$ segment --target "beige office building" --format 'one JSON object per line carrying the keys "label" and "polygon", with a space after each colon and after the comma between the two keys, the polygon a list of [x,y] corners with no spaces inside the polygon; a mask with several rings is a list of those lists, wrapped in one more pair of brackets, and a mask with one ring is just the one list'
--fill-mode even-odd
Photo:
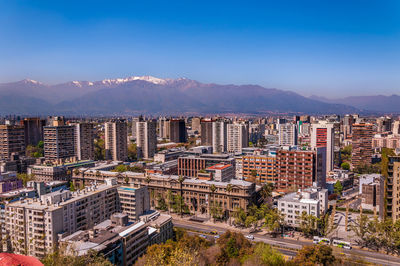
{"label": "beige office building", "polygon": [[123,121],[116,121],[114,122],[109,122],[105,123],[105,154],[106,160],[121,161],[126,161],[128,157],[127,148],[127,124]]}
{"label": "beige office building", "polygon": [[76,123],[78,124],[74,124],[75,134],[74,136],[75,154],[78,160],[93,160],[94,158],[94,131],[93,124],[89,123]]}
{"label": "beige office building", "polygon": [[242,123],[235,123],[233,124],[228,124],[227,127],[227,151],[231,153],[240,153],[242,152],[242,148],[248,147],[248,130],[247,125],[246,125]]}
{"label": "beige office building", "polygon": [[150,120],[149,121],[137,122],[136,123],[136,141],[138,154],[138,158],[143,158],[148,159],[153,158],[157,150],[157,144],[156,125],[156,121]]}

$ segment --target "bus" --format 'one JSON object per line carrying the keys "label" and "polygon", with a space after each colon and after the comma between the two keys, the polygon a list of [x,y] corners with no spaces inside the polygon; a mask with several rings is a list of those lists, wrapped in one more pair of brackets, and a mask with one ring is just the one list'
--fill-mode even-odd
{"label": "bus", "polygon": [[336,239],[332,241],[332,245],[338,247],[345,249],[350,249],[348,250],[352,249],[352,247],[350,243],[345,241],[340,240],[336,240]]}
{"label": "bus", "polygon": [[317,237],[319,236],[314,236],[313,239],[313,243],[316,244],[323,244],[330,245],[331,243],[331,242],[329,238]]}

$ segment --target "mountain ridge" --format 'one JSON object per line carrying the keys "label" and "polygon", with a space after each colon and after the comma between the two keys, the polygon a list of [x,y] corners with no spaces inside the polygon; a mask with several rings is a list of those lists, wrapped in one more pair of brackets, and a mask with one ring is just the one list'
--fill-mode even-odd
{"label": "mountain ridge", "polygon": [[[255,114],[278,113],[299,113],[322,114],[357,112],[358,109],[350,106],[336,103],[328,103],[311,99],[291,91],[268,88],[257,85],[244,85],[204,83],[185,78],[171,79],[163,79],[150,76],[132,76],[127,78],[105,79],[98,81],[73,81],[52,85],[48,85],[35,80],[27,79],[17,82],[0,84],[0,100],[9,97],[24,99],[24,108],[14,108],[10,105],[0,106],[0,114],[7,114],[24,111],[31,113],[40,113],[44,112],[56,114],[69,114],[73,115],[84,114],[90,115],[131,114],[141,113],[146,114],[169,114],[188,113],[209,114],[240,113]],[[36,109],[35,104],[41,103]]]}
{"label": "mountain ridge", "polygon": [[400,96],[396,94],[389,95],[385,95],[377,94],[379,95],[357,96],[350,96],[342,98],[332,99],[314,95],[309,97],[311,99],[323,102],[330,103],[341,103],[347,105],[352,106],[363,111],[377,112],[386,113],[400,113]]}

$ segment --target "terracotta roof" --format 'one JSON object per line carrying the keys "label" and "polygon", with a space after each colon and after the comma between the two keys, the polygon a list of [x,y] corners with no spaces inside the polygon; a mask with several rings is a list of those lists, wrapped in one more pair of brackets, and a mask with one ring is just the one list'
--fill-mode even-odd
{"label": "terracotta roof", "polygon": [[8,266],[12,265],[19,266],[43,266],[43,265],[38,259],[34,257],[21,255],[10,253],[0,253],[0,266]]}

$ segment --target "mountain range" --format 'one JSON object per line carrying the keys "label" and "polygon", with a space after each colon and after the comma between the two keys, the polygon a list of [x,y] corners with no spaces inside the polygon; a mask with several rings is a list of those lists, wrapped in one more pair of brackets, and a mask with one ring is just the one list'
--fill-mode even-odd
{"label": "mountain range", "polygon": [[[164,79],[148,76],[135,76],[127,78],[111,79],[106,79],[99,81],[74,81],[53,85],[49,85],[33,80],[27,79],[16,82],[0,84],[0,115],[12,114],[35,115],[63,114],[68,115],[125,115],[148,114],[160,115],[189,114],[231,114],[235,113],[248,114],[268,114],[273,113],[342,114],[370,110],[379,112],[389,110],[385,104],[380,105],[375,101],[372,109],[368,108],[368,104],[362,105],[367,101],[361,101],[355,106],[353,101],[332,100],[316,97],[305,97],[293,92],[262,87],[257,85],[230,85],[207,84],[185,78],[173,79]],[[383,100],[397,102],[399,96],[395,95]],[[398,113],[400,109],[397,105]]]}
{"label": "mountain range", "polygon": [[395,94],[388,96],[383,95],[365,96],[352,96],[343,98],[333,99],[328,99],[323,97],[315,96],[311,96],[310,99],[311,99],[327,103],[339,103],[354,107],[360,110],[360,112],[385,113],[400,113],[400,96]]}

